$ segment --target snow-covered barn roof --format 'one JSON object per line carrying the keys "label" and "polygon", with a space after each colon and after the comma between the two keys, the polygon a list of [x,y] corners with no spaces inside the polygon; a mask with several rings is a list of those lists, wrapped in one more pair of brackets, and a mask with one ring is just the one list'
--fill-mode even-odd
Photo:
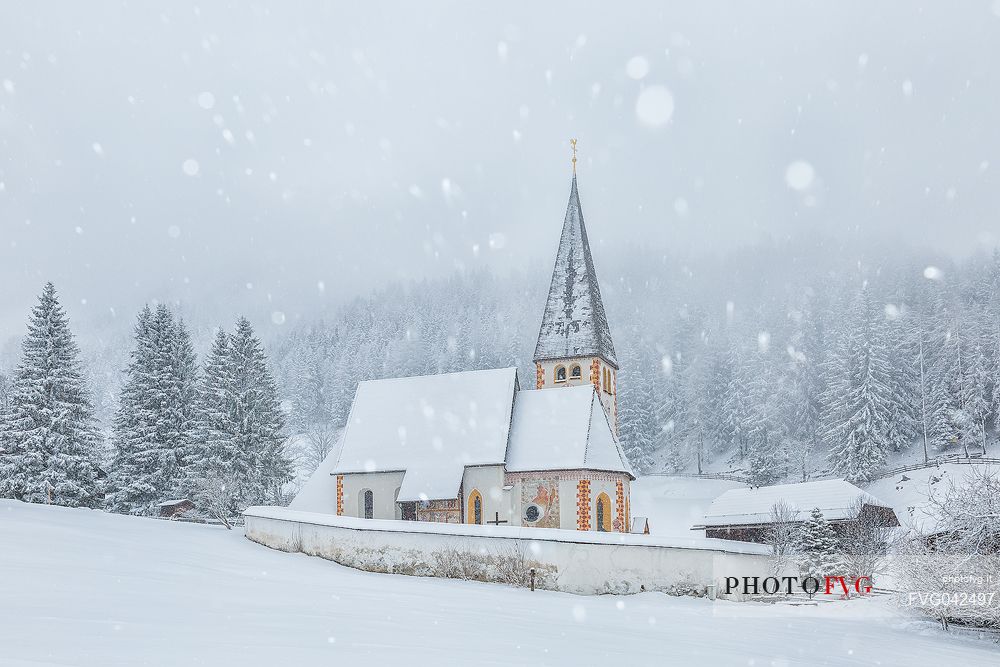
{"label": "snow-covered barn roof", "polygon": [[534,355],[535,361],[583,356],[600,356],[617,368],[617,360],[600,293],[598,281],[590,249],[577,187],[577,181],[574,173],[569,201],[564,221],[549,291]]}
{"label": "snow-covered barn roof", "polygon": [[515,367],[425,376],[365,381],[359,384],[344,433],[340,457],[330,474],[399,471],[405,471],[398,501],[457,498],[465,466],[504,463],[517,380]]}
{"label": "snow-covered barn roof", "polygon": [[889,505],[842,479],[826,480],[770,486],[732,489],[725,492],[713,501],[705,515],[704,526],[739,525],[749,525],[771,523],[771,514],[773,506],[780,501],[787,503],[796,514],[796,520],[804,520],[812,509],[818,507],[827,520],[840,520],[853,517],[851,508],[859,498],[866,504],[887,507]]}
{"label": "snow-covered barn roof", "polygon": [[510,438],[507,454],[507,470],[511,472],[553,470],[574,470],[583,469],[626,473],[634,478],[631,468],[612,430],[594,387],[589,384],[518,392],[515,400]]}

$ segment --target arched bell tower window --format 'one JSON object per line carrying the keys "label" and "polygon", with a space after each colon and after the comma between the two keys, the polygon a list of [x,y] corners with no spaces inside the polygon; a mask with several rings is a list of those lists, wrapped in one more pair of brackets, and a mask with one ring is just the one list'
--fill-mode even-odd
{"label": "arched bell tower window", "polygon": [[603,375],[604,375],[603,382],[603,388],[606,393],[611,394],[612,392],[612,374],[610,368],[605,368]]}
{"label": "arched bell tower window", "polygon": [[582,370],[580,365],[576,364],[571,367],[570,377],[574,380],[578,380],[582,378]]}
{"label": "arched bell tower window", "polygon": [[560,383],[565,382],[567,378],[567,372],[565,366],[560,365],[555,368],[555,382]]}

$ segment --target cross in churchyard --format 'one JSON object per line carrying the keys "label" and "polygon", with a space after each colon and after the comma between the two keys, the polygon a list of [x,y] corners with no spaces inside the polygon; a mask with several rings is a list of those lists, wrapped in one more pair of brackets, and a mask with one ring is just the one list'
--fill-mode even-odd
{"label": "cross in churchyard", "polygon": [[499,513],[495,512],[495,520],[488,520],[486,523],[494,525],[505,524],[509,521],[499,519]]}

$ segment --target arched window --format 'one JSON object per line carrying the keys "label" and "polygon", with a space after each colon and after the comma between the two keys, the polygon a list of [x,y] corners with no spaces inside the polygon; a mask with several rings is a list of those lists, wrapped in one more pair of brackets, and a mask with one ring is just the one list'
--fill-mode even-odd
{"label": "arched window", "polygon": [[374,514],[374,500],[373,491],[369,489],[363,489],[360,494],[360,516],[366,519],[372,519]]}
{"label": "arched window", "polygon": [[598,495],[596,502],[596,518],[597,530],[601,532],[610,532],[612,524],[611,519],[611,502],[609,497],[604,492]]}
{"label": "arched window", "polygon": [[467,523],[481,525],[483,524],[483,501],[482,496],[478,490],[474,490],[469,494],[467,514]]}
{"label": "arched window", "polygon": [[572,366],[570,374],[571,379],[577,380],[582,378],[582,371],[581,366],[577,364]]}
{"label": "arched window", "polygon": [[612,374],[610,368],[604,368],[604,391],[609,394],[612,393]]}
{"label": "arched window", "polygon": [[565,382],[567,378],[565,366],[560,365],[555,368],[555,382],[560,383]]}

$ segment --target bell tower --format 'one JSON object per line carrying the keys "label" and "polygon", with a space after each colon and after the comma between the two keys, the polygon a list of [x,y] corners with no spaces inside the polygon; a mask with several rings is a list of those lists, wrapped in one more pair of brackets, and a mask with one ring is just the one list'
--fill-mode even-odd
{"label": "bell tower", "polygon": [[599,285],[591,254],[578,192],[576,169],[576,139],[571,141],[573,174],[569,199],[556,257],[554,269],[534,355],[537,389],[564,386],[574,386],[589,382],[595,386],[613,430],[617,435],[617,360],[599,289]]}

